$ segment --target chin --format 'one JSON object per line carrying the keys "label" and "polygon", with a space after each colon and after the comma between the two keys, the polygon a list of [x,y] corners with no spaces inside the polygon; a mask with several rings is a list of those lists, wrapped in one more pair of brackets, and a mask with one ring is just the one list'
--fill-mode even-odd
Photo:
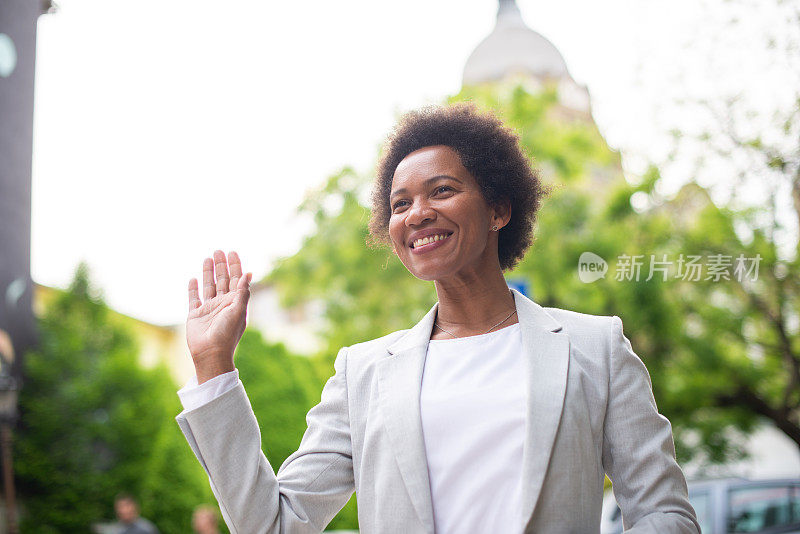
{"label": "chin", "polygon": [[425,281],[434,281],[446,278],[451,274],[451,270],[446,268],[430,266],[424,267],[410,268],[407,264],[406,266],[407,270],[416,278]]}
{"label": "chin", "polygon": [[440,278],[434,275],[430,275],[419,273],[413,273],[412,271],[412,275],[418,279],[424,281],[435,281]]}

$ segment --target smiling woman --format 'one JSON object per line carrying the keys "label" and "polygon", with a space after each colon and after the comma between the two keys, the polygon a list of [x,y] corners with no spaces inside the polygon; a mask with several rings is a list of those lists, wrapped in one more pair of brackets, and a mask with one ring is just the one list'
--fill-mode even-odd
{"label": "smiling woman", "polygon": [[356,491],[360,531],[365,533],[564,532],[599,532],[604,478],[610,476],[626,527],[632,532],[699,533],[682,472],[675,460],[670,423],[657,411],[647,370],[623,334],[621,319],[543,307],[507,287],[502,273],[520,259],[531,244],[536,213],[547,191],[521,150],[516,135],[497,118],[464,104],[415,111],[402,118],[386,144],[373,191],[372,238],[390,244],[408,271],[421,280],[433,280],[439,302],[414,327],[340,350],[319,404],[307,413],[308,426],[298,450],[274,473],[261,448],[260,431],[234,365],[233,354],[244,329],[250,280],[236,254],[217,251],[203,265],[204,302],[200,299],[197,279],[190,280],[187,340],[198,377],[179,392],[185,410],[176,418],[209,478],[231,533],[320,532]]}

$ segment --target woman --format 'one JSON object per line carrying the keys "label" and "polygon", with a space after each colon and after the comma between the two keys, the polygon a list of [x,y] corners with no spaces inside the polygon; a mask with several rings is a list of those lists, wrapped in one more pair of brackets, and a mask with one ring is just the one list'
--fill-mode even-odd
{"label": "woman", "polygon": [[261,449],[259,429],[233,363],[233,352],[244,329],[251,274],[244,275],[238,255],[217,252],[203,263],[204,302],[200,300],[197,280],[190,281],[187,338],[198,378],[180,392],[185,409],[177,420],[207,474],[229,528],[236,533],[321,531],[356,490],[361,532],[433,533],[598,532],[604,475],[611,477],[626,526],[632,532],[699,532],[683,476],[675,460],[670,423],[657,412],[646,369],[623,335],[620,319],[542,307],[507,287],[502,274],[522,257],[531,242],[536,210],[545,191],[519,146],[518,138],[493,115],[480,113],[467,104],[408,113],[386,142],[373,192],[372,236],[388,241],[404,265],[417,278],[434,281],[438,302],[414,328],[341,349],[334,363],[335,373],[324,387],[320,403],[307,414],[308,427],[298,450],[283,463],[276,477]]}

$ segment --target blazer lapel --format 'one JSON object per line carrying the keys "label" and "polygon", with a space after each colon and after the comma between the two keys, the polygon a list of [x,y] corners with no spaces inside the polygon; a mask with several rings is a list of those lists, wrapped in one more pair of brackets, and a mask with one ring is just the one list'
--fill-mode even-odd
{"label": "blazer lapel", "polygon": [[526,525],[533,515],[540,495],[552,452],[563,409],[568,375],[570,345],[568,335],[558,332],[563,327],[540,306],[513,289],[525,354],[526,389],[528,393],[527,403],[525,437],[523,448],[523,491],[522,495],[523,515]]}
{"label": "blazer lapel", "polygon": [[396,457],[400,472],[414,507],[422,523],[431,534],[434,530],[434,523],[430,487],[420,411],[420,395],[422,378],[428,343],[436,315],[438,302],[420,322],[387,349],[391,355],[380,363],[377,370],[378,376],[379,400],[387,433]]}

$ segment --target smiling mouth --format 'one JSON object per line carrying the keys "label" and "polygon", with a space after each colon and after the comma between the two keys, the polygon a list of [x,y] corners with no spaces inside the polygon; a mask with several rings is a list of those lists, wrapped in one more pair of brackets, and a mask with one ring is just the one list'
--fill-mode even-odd
{"label": "smiling mouth", "polygon": [[436,242],[449,238],[453,234],[452,233],[447,233],[437,234],[418,239],[412,242],[411,247],[413,249]]}

